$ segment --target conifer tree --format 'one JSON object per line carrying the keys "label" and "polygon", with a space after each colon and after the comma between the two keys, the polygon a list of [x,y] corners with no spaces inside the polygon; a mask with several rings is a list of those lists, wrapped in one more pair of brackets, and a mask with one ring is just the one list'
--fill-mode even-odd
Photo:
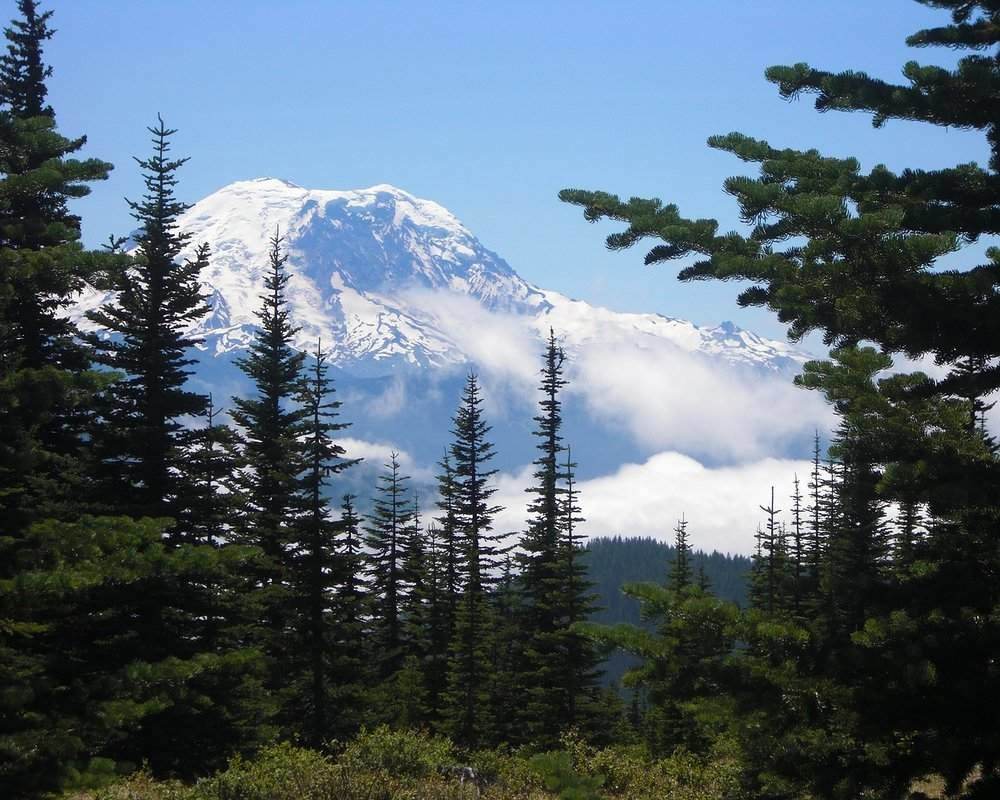
{"label": "conifer tree", "polygon": [[688,542],[687,523],[683,516],[677,523],[674,529],[675,536],[674,543],[675,552],[668,579],[668,586],[676,592],[683,593],[691,584],[692,579],[691,550]]}
{"label": "conifer tree", "polygon": [[456,496],[457,486],[450,453],[446,450],[438,466],[441,470],[437,476],[438,494],[437,506],[441,514],[436,518],[440,538],[441,560],[442,623],[447,643],[453,639],[461,586],[461,549],[460,534],[458,529]]}
{"label": "conifer tree", "polygon": [[314,746],[319,747],[329,736],[329,705],[330,661],[342,657],[332,624],[334,620],[336,587],[345,578],[337,538],[337,524],[331,519],[324,491],[329,479],[357,462],[346,459],[346,450],[334,440],[333,435],[349,427],[349,423],[338,422],[340,401],[334,399],[335,390],[328,374],[327,356],[318,341],[308,375],[300,386],[298,400],[302,413],[304,471],[300,480],[303,512],[299,522],[300,534],[292,569],[300,606],[300,636],[309,654],[308,674],[311,720],[309,739]]}
{"label": "conifer tree", "polygon": [[418,496],[414,493],[410,513],[410,523],[406,538],[406,549],[403,560],[403,569],[407,590],[401,601],[402,637],[409,667],[416,672],[413,676],[406,676],[405,681],[412,687],[418,687],[419,701],[407,709],[406,715],[411,725],[426,725],[436,713],[440,703],[440,696],[432,685],[436,665],[432,650],[432,645],[438,612],[435,555],[431,550],[427,535],[422,528]]}
{"label": "conifer tree", "polygon": [[281,640],[289,620],[290,566],[299,537],[299,518],[304,513],[301,476],[306,465],[302,439],[306,434],[306,412],[299,403],[305,355],[291,346],[297,330],[291,323],[284,293],[289,278],[284,268],[288,257],[281,251],[282,239],[277,233],[270,239],[269,262],[260,309],[256,314],[259,324],[247,354],[235,363],[253,383],[254,394],[246,398],[234,397],[232,417],[240,432],[245,466],[241,473],[240,496],[244,506],[239,541],[260,548],[262,557],[256,570],[254,599],[262,626],[254,633],[267,653],[276,658],[285,652]]}
{"label": "conifer tree", "polygon": [[376,671],[381,680],[388,680],[401,669],[406,654],[404,644],[402,610],[408,587],[405,566],[412,514],[408,499],[408,476],[402,474],[398,454],[393,451],[383,474],[379,476],[377,489],[380,494],[374,499],[372,512],[365,527],[365,539],[369,554],[369,582],[373,608]]}
{"label": "conifer tree", "polygon": [[448,649],[451,637],[448,615],[448,603],[446,573],[447,556],[440,529],[432,522],[426,529],[427,555],[427,566],[425,584],[428,607],[426,640],[427,646],[425,669],[428,713],[432,724],[439,721],[443,697],[447,684]]}
{"label": "conifer tree", "polygon": [[[996,213],[1000,164],[1000,122],[996,49],[1000,43],[996,4],[977,0],[923,0],[923,4],[950,12],[951,22],[915,32],[907,41],[913,47],[948,47],[960,53],[956,64],[942,67],[909,62],[899,85],[853,70],[833,74],[802,63],[769,68],[766,75],[786,98],[815,94],[817,109],[870,113],[877,128],[895,119],[982,132],[990,152],[989,163],[895,172],[880,164],[865,173],[856,159],[826,157],[814,150],[781,149],[737,133],[710,138],[710,144],[760,168],[759,177],[733,177],[724,184],[753,228],[746,234],[718,234],[716,221],[685,219],[675,205],[635,198],[626,202],[606,193],[565,190],[562,199],[585,206],[585,218],[625,220],[629,228],[608,238],[609,247],[628,247],[646,237],[661,239],[647,254],[647,264],[695,256],[695,262],[681,271],[682,280],[713,278],[747,281],[738,302],[773,309],[796,339],[815,329],[843,357],[864,340],[885,352],[932,358],[950,372],[942,381],[918,374],[881,380],[870,390],[861,387],[842,399],[855,424],[867,416],[866,441],[848,432],[840,445],[853,451],[837,474],[837,514],[827,521],[832,535],[824,557],[844,579],[837,604],[838,636],[851,635],[888,659],[920,660],[935,688],[915,679],[909,698],[851,688],[852,708],[866,730],[831,732],[826,742],[865,741],[865,749],[814,751],[798,763],[814,769],[803,791],[819,796],[902,793],[914,776],[934,769],[946,776],[948,791],[987,796],[1000,784],[995,739],[976,699],[999,691],[990,651],[999,636],[993,623],[973,629],[969,619],[992,620],[1000,595],[992,575],[1000,562],[994,545],[1000,463],[975,428],[976,402],[1000,388],[997,280],[1000,249],[970,250],[965,267],[940,267],[939,259],[1000,230]],[[877,485],[882,501],[926,503],[935,519],[921,553],[928,569],[902,592],[878,583],[878,546],[853,582],[846,566],[866,541],[877,545],[871,465],[884,465]],[[907,634],[889,624],[901,614],[916,621]],[[849,629],[870,612],[868,634]],[[882,602],[899,603],[896,615],[883,616]],[[901,718],[903,708],[920,709],[920,719]],[[933,641],[953,644],[935,649],[923,635],[934,629]],[[767,773],[789,775],[790,763]],[[870,637],[877,630],[893,631],[889,638]],[[845,665],[860,653],[851,651],[838,664]],[[856,354],[858,363],[882,354]],[[842,697],[824,708],[844,707]],[[964,430],[955,429],[956,411]],[[838,675],[848,683],[859,676]]]}
{"label": "conifer tree", "polygon": [[493,736],[500,743],[509,744],[527,740],[524,728],[527,719],[526,713],[511,713],[524,703],[523,678],[520,674],[523,660],[524,635],[521,624],[524,616],[520,607],[523,598],[513,568],[513,559],[508,552],[504,557],[499,579],[492,594],[492,609],[495,622],[490,638],[490,711],[494,721]]}
{"label": "conifer tree", "polygon": [[806,544],[804,536],[802,498],[799,479],[796,473],[793,478],[793,492],[791,498],[792,529],[791,548],[792,609],[795,616],[799,616],[805,589],[805,566],[807,562]]}
{"label": "conifer tree", "polygon": [[35,2],[24,0],[18,4],[20,15],[5,31],[9,47],[0,60],[0,387],[0,513],[7,534],[15,535],[43,516],[70,517],[89,478],[84,449],[89,431],[93,395],[108,381],[91,370],[86,348],[78,341],[74,325],[61,313],[99,260],[80,247],[80,219],[69,211],[68,202],[89,195],[91,182],[105,179],[112,166],[104,161],[72,157],[85,145],[86,138],[67,139],[57,130],[54,112],[45,102],[51,69],[43,61],[43,46],[53,34],[48,24],[52,11],[40,12]]}
{"label": "conifer tree", "polygon": [[339,518],[336,524],[338,551],[337,587],[330,623],[332,641],[331,648],[331,693],[337,712],[328,722],[328,737],[340,739],[354,733],[364,719],[364,709],[370,706],[369,687],[372,677],[369,664],[370,646],[368,640],[369,601],[364,573],[366,561],[361,542],[360,519],[355,510],[353,494],[346,494],[342,499]]}
{"label": "conifer tree", "polygon": [[825,503],[824,492],[827,482],[823,473],[819,435],[818,430],[814,436],[814,442],[809,484],[810,500],[808,523],[809,529],[808,561],[814,588],[818,583],[819,567],[825,545],[825,529],[826,521],[824,511]]}
{"label": "conifer tree", "polygon": [[58,790],[63,780],[89,771],[95,759],[125,767],[145,761],[156,774],[189,777],[223,766],[232,752],[251,749],[274,734],[267,721],[268,700],[260,691],[260,661],[252,651],[220,647],[215,610],[226,601],[202,602],[199,616],[192,615],[191,593],[177,591],[181,586],[208,586],[219,595],[237,587],[220,579],[239,574],[241,563],[251,554],[236,548],[168,544],[160,520],[84,516],[73,522],[50,520],[35,524],[19,541],[0,541],[4,559],[15,557],[21,570],[13,580],[0,582],[0,618],[15,640],[19,675],[8,677],[8,661],[0,662],[5,704],[15,701],[12,715],[6,706],[0,714],[0,775],[11,798]]}
{"label": "conifer tree", "polygon": [[18,9],[22,18],[14,20],[4,33],[8,42],[6,54],[0,58],[0,103],[8,106],[15,115],[26,118],[44,116],[53,117],[53,109],[46,104],[47,90],[46,80],[52,75],[52,68],[44,63],[42,50],[45,42],[51,38],[54,33],[47,24],[53,13],[51,10],[40,12],[35,0],[18,0]]}
{"label": "conifer tree", "polygon": [[561,389],[568,383],[563,376],[564,354],[551,328],[541,371],[539,410],[535,418],[538,456],[535,461],[534,485],[525,490],[534,496],[528,507],[529,519],[528,528],[520,542],[521,558],[520,582],[525,599],[522,626],[526,640],[522,680],[526,701],[522,709],[525,731],[537,742],[555,746],[562,729],[568,724],[570,700],[564,678],[568,667],[563,658],[567,622],[568,580],[560,534],[564,523],[562,511],[562,476],[559,458],[563,450]]}
{"label": "conifer tree", "polygon": [[223,411],[215,406],[213,398],[209,395],[203,426],[187,432],[184,438],[184,461],[191,489],[179,510],[178,539],[198,544],[220,544],[232,530],[239,509],[236,479],[240,463],[238,434],[219,419]]}
{"label": "conifer tree", "polygon": [[361,655],[364,651],[364,625],[363,621],[367,614],[366,603],[367,586],[364,574],[365,558],[362,548],[360,527],[361,523],[354,506],[355,495],[346,494],[342,499],[338,524],[341,544],[341,580],[338,593],[339,601],[339,627],[346,651]]}
{"label": "conifer tree", "polygon": [[456,528],[461,538],[463,567],[463,587],[457,610],[455,630],[450,650],[449,679],[445,702],[446,725],[453,738],[465,745],[474,746],[491,740],[493,727],[490,710],[490,639],[492,631],[492,610],[488,598],[498,564],[498,537],[491,532],[493,518],[502,509],[490,502],[496,488],[489,484],[496,471],[488,466],[496,451],[488,439],[490,428],[483,416],[481,398],[476,374],[469,374],[461,401],[453,421],[453,439],[450,452],[454,466],[454,509]]}
{"label": "conifer tree", "polygon": [[183,418],[203,415],[208,399],[185,386],[194,359],[190,353],[197,341],[187,330],[208,312],[198,278],[208,262],[208,245],[198,246],[192,258],[178,261],[181,252],[189,243],[190,235],[178,232],[178,218],[188,206],[175,198],[176,173],[187,159],[171,159],[169,139],[177,131],[167,128],[161,120],[152,128],[153,156],[138,160],[147,193],[138,201],[128,201],[133,217],[139,224],[135,262],[113,276],[116,298],[88,316],[113,336],[90,338],[98,362],[125,375],[115,386],[96,440],[104,479],[103,505],[133,516],[176,517],[189,488],[183,463]]}
{"label": "conifer tree", "polygon": [[565,490],[560,502],[560,535],[559,550],[563,576],[562,603],[564,618],[562,622],[563,650],[566,656],[562,682],[567,703],[563,725],[568,729],[576,727],[590,735],[598,733],[598,729],[608,725],[607,707],[599,702],[597,686],[601,672],[600,659],[591,642],[576,631],[577,624],[584,622],[599,610],[592,591],[593,585],[588,576],[579,524],[584,522],[575,477],[577,465],[572,459],[572,449],[567,445],[565,462],[561,466],[561,476],[565,484]]}

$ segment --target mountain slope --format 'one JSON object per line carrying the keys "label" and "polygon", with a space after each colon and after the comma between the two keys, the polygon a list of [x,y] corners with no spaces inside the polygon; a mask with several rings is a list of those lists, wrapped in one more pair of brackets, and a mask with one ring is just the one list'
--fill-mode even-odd
{"label": "mountain slope", "polygon": [[[456,217],[439,205],[385,184],[354,191],[309,190],[278,179],[264,178],[230,184],[195,204],[181,217],[180,228],[191,235],[192,247],[206,241],[212,249],[211,265],[203,275],[213,312],[194,329],[205,338],[205,349],[216,356],[243,349],[251,336],[267,259],[268,239],[277,232],[284,237],[291,277],[287,296],[300,331],[296,344],[307,350],[320,338],[332,351],[332,363],[357,375],[385,375],[400,366],[442,368],[472,362],[465,339],[470,332],[447,324],[454,311],[433,302],[431,296],[464,299],[540,338],[554,327],[570,352],[597,344],[624,340],[641,349],[645,342],[668,342],[680,350],[743,367],[783,372],[804,360],[787,345],[762,338],[727,323],[711,329],[656,314],[621,314],[537,288],[521,278],[501,257],[484,247]],[[71,313],[84,328],[90,327],[83,313],[109,299],[97,291],[84,292]]]}

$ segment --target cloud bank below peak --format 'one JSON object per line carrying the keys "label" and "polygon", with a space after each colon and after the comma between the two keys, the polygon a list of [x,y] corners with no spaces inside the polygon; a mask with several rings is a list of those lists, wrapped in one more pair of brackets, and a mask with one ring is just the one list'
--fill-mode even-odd
{"label": "cloud bank below peak", "polygon": [[637,327],[655,315],[613,315],[626,318],[625,324],[593,320],[593,316],[613,313],[592,307],[592,317],[583,316],[579,309],[561,314],[570,301],[554,293],[545,293],[551,302],[550,312],[531,317],[489,311],[469,298],[436,292],[409,293],[408,301],[419,307],[468,359],[483,381],[485,397],[493,405],[516,403],[527,409],[536,404],[541,353],[550,325],[567,354],[565,403],[579,402],[606,427],[631,438],[640,453],[648,454],[669,450],[691,454],[710,463],[742,463],[786,451],[808,451],[815,430],[827,430],[832,422],[831,410],[818,394],[800,389],[791,382],[794,370],[735,363],[709,355],[689,342],[700,330],[689,323],[661,318],[663,325],[678,329],[676,336]]}

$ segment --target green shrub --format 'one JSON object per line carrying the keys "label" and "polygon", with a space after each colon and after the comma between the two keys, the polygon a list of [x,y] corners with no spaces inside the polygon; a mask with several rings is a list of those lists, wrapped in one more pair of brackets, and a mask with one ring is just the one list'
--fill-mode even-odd
{"label": "green shrub", "polygon": [[383,725],[371,731],[363,730],[347,747],[338,762],[349,770],[355,770],[383,772],[396,777],[426,777],[436,775],[440,769],[457,763],[453,745],[448,739],[431,735],[423,731],[395,730]]}
{"label": "green shrub", "polygon": [[193,791],[193,800],[339,800],[344,781],[341,771],[325,756],[317,752],[284,743],[265,748],[251,761],[238,756],[232,760],[226,770],[197,783]]}
{"label": "green shrub", "polygon": [[601,795],[597,793],[603,783],[603,778],[599,776],[578,774],[574,769],[573,756],[568,751],[555,751],[534,756],[531,760],[531,765],[541,776],[547,789],[558,793],[559,800],[601,800]]}

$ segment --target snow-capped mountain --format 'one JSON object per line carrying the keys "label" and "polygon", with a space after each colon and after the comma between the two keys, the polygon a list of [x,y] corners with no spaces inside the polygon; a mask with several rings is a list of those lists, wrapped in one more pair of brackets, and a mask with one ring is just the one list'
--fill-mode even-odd
{"label": "snow-capped mountain", "polygon": [[[272,177],[231,183],[192,206],[180,219],[180,228],[191,236],[191,249],[207,241],[212,253],[210,266],[202,277],[210,296],[211,314],[196,327],[209,354],[222,355],[243,349],[251,337],[268,262],[269,238],[279,232],[288,256],[288,300],[299,331],[296,345],[310,350],[320,338],[338,367],[359,375],[384,375],[398,367],[443,368],[473,361],[466,338],[475,333],[450,324],[451,307],[434,301],[434,297],[468,301],[540,338],[553,327],[570,352],[613,341],[629,342],[634,347],[668,343],[682,351],[743,367],[781,372],[802,362],[802,357],[786,344],[761,338],[728,322],[712,329],[656,314],[622,314],[535,287],[520,277],[500,256],[484,247],[454,215],[438,204],[385,184],[353,191],[311,190]],[[92,327],[84,313],[109,299],[97,291],[84,292],[71,313],[82,327]]]}

